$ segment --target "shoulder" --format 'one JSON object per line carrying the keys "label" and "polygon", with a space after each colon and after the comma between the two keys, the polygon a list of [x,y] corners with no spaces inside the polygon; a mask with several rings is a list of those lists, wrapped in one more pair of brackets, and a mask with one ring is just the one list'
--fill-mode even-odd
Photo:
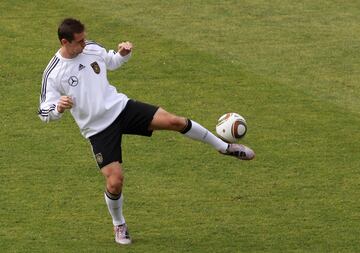
{"label": "shoulder", "polygon": [[55,54],[49,62],[43,73],[44,77],[47,76],[48,76],[52,73],[54,73],[54,69],[55,69],[59,66],[60,58]]}
{"label": "shoulder", "polygon": [[85,46],[84,51],[87,52],[101,52],[105,50],[105,48],[100,44],[94,41],[88,40],[85,42]]}
{"label": "shoulder", "polygon": [[93,46],[97,47],[104,48],[101,44],[91,40],[86,40],[85,42],[86,46]]}
{"label": "shoulder", "polygon": [[84,49],[82,53],[89,56],[95,56],[99,57],[105,61],[107,54],[107,52],[105,48],[100,44],[94,41],[87,40],[85,43],[86,44]]}

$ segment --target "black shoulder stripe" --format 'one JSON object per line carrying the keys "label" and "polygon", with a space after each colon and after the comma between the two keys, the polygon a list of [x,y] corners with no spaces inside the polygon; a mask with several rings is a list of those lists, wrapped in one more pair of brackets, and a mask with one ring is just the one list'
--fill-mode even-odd
{"label": "black shoulder stripe", "polygon": [[44,102],[46,98],[46,91],[47,81],[49,76],[52,71],[56,66],[60,60],[60,59],[56,57],[49,68],[48,69],[44,74],[42,86],[41,95],[41,102]]}
{"label": "black shoulder stripe", "polygon": [[55,54],[54,56],[50,61],[45,70],[44,72],[45,74],[52,65],[55,60],[56,60],[57,56]]}
{"label": "black shoulder stripe", "polygon": [[[49,69],[51,69],[55,63],[57,58],[58,57],[54,56],[48,65],[43,74],[42,81],[42,85],[40,95],[41,93],[41,99],[43,96],[43,92],[45,88],[44,86],[45,84],[45,78],[47,78],[47,75],[49,71]],[[41,100],[42,102],[42,99]]]}
{"label": "black shoulder stripe", "polygon": [[104,48],[102,45],[94,41],[89,41],[91,40],[85,42],[86,45],[98,45],[100,47]]}
{"label": "black shoulder stripe", "polygon": [[46,91],[47,81],[49,76],[51,72],[56,66],[60,60],[60,59],[56,57],[49,68],[44,74],[42,86],[41,95],[41,102],[44,102],[46,98]]}

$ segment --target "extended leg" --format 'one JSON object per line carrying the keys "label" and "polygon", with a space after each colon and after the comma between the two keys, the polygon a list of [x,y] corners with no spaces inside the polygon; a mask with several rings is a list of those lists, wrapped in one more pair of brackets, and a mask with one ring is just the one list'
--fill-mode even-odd
{"label": "extended leg", "polygon": [[171,130],[180,132],[186,136],[193,139],[201,141],[207,143],[211,145],[222,154],[231,155],[236,157],[242,160],[249,160],[253,159],[255,155],[253,151],[249,148],[243,145],[239,144],[229,144],[223,141],[217,137],[205,128],[196,122],[185,118],[174,115],[168,112],[161,108],[160,108],[155,114],[151,123],[149,127],[150,130]]}

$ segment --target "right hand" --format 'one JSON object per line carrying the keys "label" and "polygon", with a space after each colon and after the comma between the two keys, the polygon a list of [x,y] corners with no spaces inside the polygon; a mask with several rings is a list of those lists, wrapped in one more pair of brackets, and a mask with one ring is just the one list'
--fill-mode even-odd
{"label": "right hand", "polygon": [[57,107],[58,112],[62,113],[66,110],[64,109],[71,109],[73,106],[73,101],[71,97],[67,96],[61,96],[59,101]]}

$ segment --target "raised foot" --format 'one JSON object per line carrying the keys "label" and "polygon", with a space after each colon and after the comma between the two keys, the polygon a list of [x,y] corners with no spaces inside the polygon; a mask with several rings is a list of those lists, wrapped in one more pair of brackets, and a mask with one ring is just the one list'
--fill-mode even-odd
{"label": "raised foot", "polygon": [[222,154],[227,155],[234,156],[239,159],[244,160],[250,160],[254,159],[255,155],[254,151],[248,147],[244,145],[240,144],[229,144],[229,145],[225,153],[219,152]]}

